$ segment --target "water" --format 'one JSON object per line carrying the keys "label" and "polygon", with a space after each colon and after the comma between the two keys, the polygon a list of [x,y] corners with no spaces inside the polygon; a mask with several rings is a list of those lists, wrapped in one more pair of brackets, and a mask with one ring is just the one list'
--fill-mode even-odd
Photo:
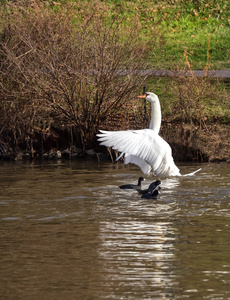
{"label": "water", "polygon": [[[54,161],[44,163],[0,162],[0,299],[157,299],[230,299],[230,164],[204,164],[200,165],[184,164],[179,166],[182,174],[189,173],[200,167],[203,169],[195,176],[166,179],[162,180],[162,195],[156,200],[142,200],[136,192],[120,190],[117,186],[127,183],[136,183],[141,173],[136,167],[90,161],[77,161],[67,162]],[[143,186],[147,186],[157,178],[147,176]]]}

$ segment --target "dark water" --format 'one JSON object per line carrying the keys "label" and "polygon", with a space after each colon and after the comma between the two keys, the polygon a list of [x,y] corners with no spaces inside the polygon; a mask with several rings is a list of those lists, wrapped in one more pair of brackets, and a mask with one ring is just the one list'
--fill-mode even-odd
{"label": "dark water", "polygon": [[[175,178],[162,180],[162,195],[156,200],[141,200],[136,191],[125,191],[118,188],[120,184],[137,182],[138,177],[142,175],[138,168],[107,163],[83,162],[53,162],[45,163],[12,163],[0,162],[0,299],[188,299],[230,299],[230,165],[224,164],[180,165],[181,173],[189,173],[202,166],[202,170],[196,176]],[[156,178],[146,177],[145,187]]]}

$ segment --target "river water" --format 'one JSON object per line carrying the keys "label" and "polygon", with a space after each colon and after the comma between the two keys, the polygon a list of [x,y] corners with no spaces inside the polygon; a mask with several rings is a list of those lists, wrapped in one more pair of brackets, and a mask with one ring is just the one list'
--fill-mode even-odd
{"label": "river water", "polygon": [[[182,174],[188,173],[202,167],[201,171],[192,177],[169,178],[162,180],[162,194],[155,200],[141,199],[136,191],[120,190],[118,186],[127,183],[136,183],[141,171],[134,166],[128,166],[103,162],[77,161],[22,162],[0,162],[0,299],[157,299],[230,299],[230,164],[183,164],[179,165]],[[152,176],[145,176],[144,187],[149,185],[156,178]]]}

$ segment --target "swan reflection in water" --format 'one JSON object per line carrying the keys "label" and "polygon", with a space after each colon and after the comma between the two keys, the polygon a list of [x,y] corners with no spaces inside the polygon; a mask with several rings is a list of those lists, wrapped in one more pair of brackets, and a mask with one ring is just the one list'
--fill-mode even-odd
{"label": "swan reflection in water", "polygon": [[124,296],[130,292],[137,297],[138,294],[143,297],[145,291],[148,291],[148,296],[153,296],[157,293],[159,297],[167,297],[172,293],[175,283],[173,272],[174,250],[173,242],[174,242],[176,231],[171,222],[166,222],[161,220],[157,221],[150,218],[146,220],[131,220],[121,219],[117,221],[105,221],[100,224],[100,229],[101,249],[99,249],[99,254],[104,262],[104,274],[109,281],[111,290],[116,289],[116,296],[119,292]]}
{"label": "swan reflection in water", "polygon": [[[170,220],[177,214],[177,208],[173,201],[168,202],[167,195],[170,193],[174,194],[180,184],[181,177],[166,178],[161,181],[162,191],[162,195],[157,199],[141,199],[139,193],[135,190],[124,191],[119,189],[119,185],[121,182],[121,174],[112,175],[113,180],[110,173],[109,181],[115,185],[105,185],[103,191],[100,196],[103,211],[105,220],[100,222],[99,229],[99,238],[101,241],[98,251],[98,255],[103,263],[103,273],[107,284],[106,291],[111,294],[116,289],[116,295],[120,295],[127,296],[131,294],[142,299],[146,296],[151,297],[156,296],[167,299],[173,295],[173,291],[176,284],[175,275],[173,272],[174,260],[174,242],[177,235],[177,230]],[[152,176],[146,177],[143,189],[148,187],[153,181]],[[122,181],[127,182],[127,174],[124,174],[124,178]],[[145,291],[148,291],[148,295],[145,295]]]}

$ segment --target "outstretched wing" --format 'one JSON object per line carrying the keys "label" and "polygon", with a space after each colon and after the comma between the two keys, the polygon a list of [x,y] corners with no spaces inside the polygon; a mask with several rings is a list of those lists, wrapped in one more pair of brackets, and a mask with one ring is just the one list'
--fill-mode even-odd
{"label": "outstretched wing", "polygon": [[101,144],[110,147],[126,154],[126,155],[133,155],[138,157],[143,160],[152,167],[153,172],[158,176],[173,176],[180,175],[179,169],[175,165],[171,153],[171,149],[167,142],[165,141],[151,129],[145,129],[141,130],[114,131],[100,131],[101,133],[97,135]]}
{"label": "outstretched wing", "polygon": [[151,172],[152,168],[146,161],[139,157],[134,155],[129,154],[125,154],[125,159],[124,163],[126,164],[131,163],[135,164],[140,167],[140,168],[144,174],[149,174]]}

